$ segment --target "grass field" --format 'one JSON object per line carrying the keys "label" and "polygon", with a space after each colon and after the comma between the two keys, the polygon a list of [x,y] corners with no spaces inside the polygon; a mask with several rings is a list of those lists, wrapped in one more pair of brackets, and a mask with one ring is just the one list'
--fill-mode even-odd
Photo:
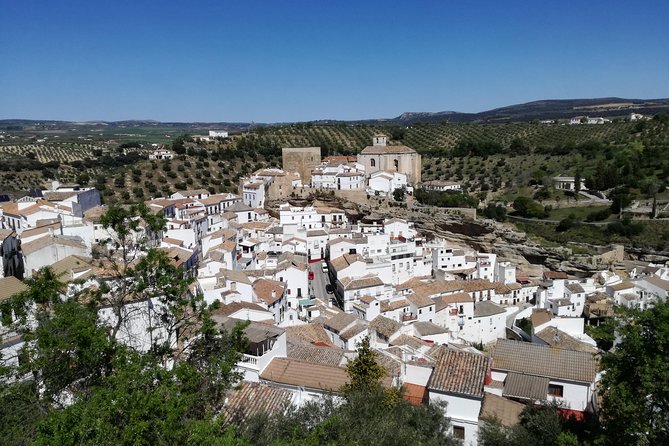
{"label": "grass field", "polygon": [[[610,207],[605,205],[603,206],[575,207],[569,207],[555,208],[551,210],[548,219],[553,220],[561,220],[567,218],[572,215],[578,220],[584,220],[591,213],[604,210]],[[610,217],[609,220],[614,220],[616,217]]]}

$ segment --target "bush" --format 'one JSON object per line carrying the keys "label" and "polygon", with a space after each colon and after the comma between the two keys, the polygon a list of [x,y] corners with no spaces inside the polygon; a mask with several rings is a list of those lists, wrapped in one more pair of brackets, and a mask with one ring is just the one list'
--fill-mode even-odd
{"label": "bush", "polygon": [[561,220],[556,228],[557,233],[558,232],[564,232],[573,228],[577,226],[578,222],[572,214],[568,218]]}
{"label": "bush", "polygon": [[517,197],[513,203],[513,207],[515,210],[517,215],[528,218],[535,218],[539,219],[547,217],[547,213],[544,207],[539,203],[527,197]]}
{"label": "bush", "polygon": [[489,203],[486,207],[482,212],[485,217],[493,219],[502,222],[506,221],[506,216],[507,212],[505,206],[498,204]]}
{"label": "bush", "polygon": [[615,234],[627,237],[635,236],[639,235],[643,232],[644,226],[638,223],[634,223],[629,219],[624,219],[624,220],[611,223],[607,225],[606,232],[610,234]]}
{"label": "bush", "polygon": [[601,210],[592,212],[587,215],[585,219],[588,222],[592,222],[603,221],[610,217],[612,213],[610,209],[606,208]]}

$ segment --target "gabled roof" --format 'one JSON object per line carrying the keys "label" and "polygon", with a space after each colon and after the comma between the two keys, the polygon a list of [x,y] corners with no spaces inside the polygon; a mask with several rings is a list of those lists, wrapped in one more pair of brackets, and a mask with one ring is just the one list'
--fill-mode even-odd
{"label": "gabled roof", "polygon": [[539,338],[551,346],[569,350],[579,351],[593,353],[597,352],[596,348],[579,340],[560,330],[553,326],[549,326],[534,335]]}
{"label": "gabled roof", "polygon": [[381,301],[381,312],[387,312],[407,307],[410,305],[406,299],[399,299],[392,301]]}
{"label": "gabled roof", "polygon": [[336,347],[329,347],[313,345],[309,343],[298,340],[290,340],[287,345],[287,357],[299,361],[314,364],[319,364],[333,366],[339,366],[344,356],[344,350]]}
{"label": "gabled roof", "polygon": [[346,329],[346,330],[339,333],[339,337],[343,340],[347,341],[351,339],[361,333],[367,330],[369,324],[360,320],[356,320],[353,325]]}
{"label": "gabled roof", "polygon": [[398,332],[401,328],[402,324],[394,320],[385,317],[381,315],[379,315],[370,322],[369,327],[387,338]]}
{"label": "gabled roof", "polygon": [[263,301],[266,305],[271,305],[281,299],[283,295],[285,287],[283,282],[267,279],[257,279],[253,284],[253,289],[257,297]]}
{"label": "gabled roof", "polygon": [[80,238],[73,238],[61,236],[45,236],[23,244],[21,248],[24,255],[28,255],[38,251],[49,246],[54,245],[68,246],[81,249],[86,251],[86,246]]}
{"label": "gabled roof", "polygon": [[335,315],[324,322],[324,327],[336,332],[339,333],[353,323],[358,320],[357,317],[352,314],[343,312]]}
{"label": "gabled roof", "polygon": [[0,302],[10,298],[16,294],[20,293],[28,289],[28,288],[25,284],[15,277],[11,276],[7,277],[0,278]]}
{"label": "gabled roof", "polygon": [[426,296],[417,294],[413,294],[406,296],[407,300],[412,303],[418,308],[422,308],[430,306],[435,304],[434,300]]}
{"label": "gabled roof", "polygon": [[483,398],[483,391],[489,364],[487,356],[480,354],[443,348],[428,384],[428,389],[436,391],[457,394],[479,398]]}
{"label": "gabled roof", "polygon": [[575,351],[504,339],[499,339],[492,354],[493,364],[493,369],[526,374],[550,378],[587,383],[592,383],[599,369],[597,361],[594,355],[590,353]]}
{"label": "gabled roof", "polygon": [[475,302],[474,313],[474,317],[486,317],[498,314],[505,313],[504,308],[492,302],[483,301],[481,302]]}
{"label": "gabled roof", "polygon": [[359,289],[368,288],[376,286],[380,286],[384,285],[383,281],[379,277],[375,275],[368,275],[361,277],[357,278],[351,277],[345,277],[339,280],[345,290]]}
{"label": "gabled roof", "polygon": [[226,397],[226,402],[223,412],[225,423],[240,424],[257,414],[269,415],[270,416],[280,413],[287,408],[291,401],[291,392],[280,388],[254,382],[245,381],[241,381],[239,385],[227,392]]}
{"label": "gabled roof", "polygon": [[349,378],[345,369],[341,367],[336,367],[328,365],[316,364],[299,361],[288,358],[274,358],[265,369],[261,372],[260,377],[263,380],[288,385],[328,391],[336,391],[349,382]]}
{"label": "gabled roof", "polygon": [[566,286],[564,287],[572,293],[585,293],[585,291],[581,285],[577,283],[572,283],[565,285]]}
{"label": "gabled roof", "polygon": [[608,287],[614,292],[621,291],[629,289],[634,288],[634,284],[628,281],[623,281],[619,283]]}
{"label": "gabled roof", "polygon": [[473,302],[473,298],[468,293],[462,292],[436,297],[432,300],[436,303],[435,311],[438,312],[449,306],[449,305],[461,303],[469,303]]}
{"label": "gabled roof", "polygon": [[520,415],[526,406],[525,405],[494,394],[486,392],[484,398],[480,418],[485,420],[492,419],[498,420],[503,426],[511,427],[519,423]]}
{"label": "gabled roof", "polygon": [[416,154],[417,152],[413,149],[404,145],[387,145],[383,146],[379,145],[380,146],[368,146],[363,149],[360,153],[362,155],[390,154]]}
{"label": "gabled roof", "polygon": [[321,342],[329,343],[331,340],[324,328],[322,324],[311,323],[286,327],[286,332],[289,338],[310,343]]}
{"label": "gabled roof", "polygon": [[669,280],[664,280],[658,277],[654,276],[648,276],[643,279],[644,280],[653,285],[666,291],[669,291]]}
{"label": "gabled roof", "polygon": [[447,333],[448,329],[427,321],[417,321],[412,324],[412,326],[415,330],[420,336],[426,336]]}
{"label": "gabled roof", "polygon": [[74,255],[70,255],[51,265],[51,267],[58,276],[62,276],[71,272],[76,273],[82,272],[87,270],[90,271],[81,277],[88,277],[94,273],[93,269],[92,258],[88,258]]}
{"label": "gabled roof", "polygon": [[507,374],[504,384],[503,396],[530,400],[534,401],[547,399],[548,392],[549,378],[512,372]]}
{"label": "gabled roof", "polygon": [[356,262],[364,262],[364,257],[357,253],[355,254],[345,254],[335,259],[330,262],[331,268],[338,272],[342,270]]}

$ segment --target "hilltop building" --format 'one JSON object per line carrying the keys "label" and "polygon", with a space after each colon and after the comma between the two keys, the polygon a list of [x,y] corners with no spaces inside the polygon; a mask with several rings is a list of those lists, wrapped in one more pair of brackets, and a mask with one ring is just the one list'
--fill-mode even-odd
{"label": "hilltop building", "polygon": [[364,171],[368,177],[374,173],[379,171],[394,172],[405,174],[409,184],[421,183],[421,156],[415,150],[403,145],[387,145],[387,135],[378,134],[373,136],[373,144],[364,148],[358,156],[358,162],[364,166]]}
{"label": "hilltop building", "polygon": [[282,148],[282,166],[285,171],[292,172],[297,172],[302,180],[303,184],[310,184],[311,180],[311,172],[321,164],[321,147],[303,147],[301,148]]}

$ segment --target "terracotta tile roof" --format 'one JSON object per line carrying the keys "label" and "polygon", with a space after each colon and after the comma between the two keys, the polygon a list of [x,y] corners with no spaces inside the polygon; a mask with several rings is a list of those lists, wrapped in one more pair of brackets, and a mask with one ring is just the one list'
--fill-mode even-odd
{"label": "terracotta tile roof", "polygon": [[435,304],[434,300],[426,296],[418,294],[411,294],[406,297],[407,300],[412,303],[418,308],[422,308],[430,306]]}
{"label": "terracotta tile roof", "polygon": [[287,345],[287,358],[296,360],[307,363],[327,365],[336,367],[340,365],[344,356],[344,350],[336,347],[317,346],[298,340],[296,341],[289,341]]}
{"label": "terracotta tile roof", "polygon": [[56,236],[44,236],[32,241],[22,244],[22,251],[24,255],[28,255],[38,251],[46,247],[53,245],[69,246],[86,250],[86,247],[83,241],[66,237]]}
{"label": "terracotta tile roof", "polygon": [[167,253],[167,255],[173,262],[176,267],[180,267],[182,265],[191,258],[193,257],[194,251],[177,247],[172,247],[168,248],[159,248]]}
{"label": "terracotta tile roof", "polygon": [[349,378],[345,369],[341,367],[309,363],[286,358],[274,358],[260,375],[261,380],[273,382],[286,385],[296,386],[327,391],[338,391],[341,387],[349,382]]}
{"label": "terracotta tile roof", "polygon": [[291,392],[280,388],[253,382],[243,381],[235,388],[230,390],[226,395],[226,403],[223,412],[225,422],[239,425],[255,415],[262,414],[271,416],[281,413],[287,408],[291,401]]}
{"label": "terracotta tile roof", "polygon": [[271,305],[281,299],[283,295],[285,287],[283,282],[262,278],[264,279],[259,279],[253,282],[253,289],[257,297],[263,301],[266,305]]}
{"label": "terracotta tile roof", "polygon": [[629,289],[634,288],[634,284],[628,281],[623,281],[623,282],[613,285],[610,286],[611,290],[615,292]]}
{"label": "terracotta tile roof", "polygon": [[380,286],[384,285],[383,281],[379,277],[375,275],[367,275],[359,278],[353,277],[345,277],[339,280],[343,286],[345,290],[359,289],[368,288],[376,286]]}
{"label": "terracotta tile roof", "polygon": [[438,280],[430,282],[411,287],[414,293],[428,297],[433,297],[438,295],[464,291],[465,287],[464,284],[468,281],[451,281]]}
{"label": "terracotta tile roof", "polygon": [[[244,310],[248,310],[259,311],[268,313],[268,319],[272,319],[273,315],[265,308],[259,305],[253,303],[240,301],[241,302],[232,302],[229,304],[224,304],[214,311],[216,314],[220,314],[224,316],[235,317],[235,313]],[[241,319],[240,316],[236,318]]]}
{"label": "terracotta tile roof", "polygon": [[464,351],[459,351],[451,349],[443,349],[428,384],[428,389],[449,393],[466,395],[479,398],[483,398],[483,390],[485,382],[485,378],[488,371],[489,363],[488,357],[482,354],[472,353]]}
{"label": "terracotta tile roof", "polygon": [[355,254],[345,254],[331,261],[330,264],[333,270],[337,272],[341,271],[353,263],[357,261],[364,262],[364,257],[357,253]]}
{"label": "terracotta tile roof", "polygon": [[476,302],[474,309],[474,317],[486,317],[498,314],[505,313],[504,308],[492,302],[483,301],[481,302]]}
{"label": "terracotta tile roof", "polygon": [[407,307],[410,305],[406,299],[398,299],[400,300],[388,301],[381,301],[381,312],[387,312]]}
{"label": "terracotta tile roof", "polygon": [[[92,258],[83,257],[74,255],[70,255],[51,265],[50,266],[55,273],[59,276],[72,273],[78,273],[89,270],[89,272],[80,277],[85,278],[94,274],[95,272]],[[64,277],[60,280],[66,280]]]}
{"label": "terracotta tile roof", "polygon": [[504,426],[511,427],[519,423],[520,415],[526,406],[523,404],[513,401],[491,393],[486,392],[484,398],[480,418],[486,420],[494,419],[500,422]]}
{"label": "terracotta tile roof", "polygon": [[339,333],[339,337],[343,340],[347,341],[360,334],[367,330],[368,324],[360,320],[356,320],[352,326],[348,328],[344,331]]}
{"label": "terracotta tile roof", "polygon": [[352,314],[342,312],[330,318],[323,323],[324,327],[338,333],[345,329],[350,325],[357,321],[359,319]]}
{"label": "terracotta tile roof", "polygon": [[566,287],[570,292],[575,293],[585,293],[585,291],[581,285],[577,283],[571,283],[565,285],[565,289]]}
{"label": "terracotta tile roof", "polygon": [[437,297],[432,300],[436,303],[435,311],[438,312],[449,306],[449,305],[461,303],[468,303],[473,302],[473,298],[468,293],[460,292]]}
{"label": "terracotta tile roof", "polygon": [[183,247],[184,241],[182,240],[177,239],[169,237],[164,237],[162,241],[162,242],[180,247]]}
{"label": "terracotta tile roof", "polygon": [[554,280],[563,279],[567,279],[568,277],[567,273],[566,272],[554,271],[545,271],[543,275],[545,279]]}
{"label": "terracotta tile roof", "polygon": [[398,322],[380,315],[370,321],[369,328],[386,337],[389,338],[400,330],[402,326],[402,324]]}
{"label": "terracotta tile roof", "polygon": [[510,372],[505,379],[504,386],[503,396],[507,397],[531,400],[532,401],[542,400],[547,399],[549,379],[545,377],[541,377],[532,375]]}
{"label": "terracotta tile roof", "polygon": [[368,146],[363,149],[360,153],[363,155],[388,154],[416,154],[417,152],[413,149],[404,145],[389,145],[385,146]]}
{"label": "terracotta tile roof", "polygon": [[313,323],[307,324],[286,327],[287,337],[311,343],[318,342],[324,342],[328,343],[332,341],[329,336],[321,324]]}
{"label": "terracotta tile roof", "polygon": [[499,339],[494,349],[492,357],[494,369],[533,375],[543,377],[589,383],[593,381],[599,369],[597,361],[594,354],[544,346],[523,342]]}
{"label": "terracotta tile roof", "polygon": [[24,291],[28,289],[28,288],[25,284],[15,277],[11,276],[7,277],[0,278],[0,302],[8,299],[14,295]]}
{"label": "terracotta tile roof", "polygon": [[645,281],[657,287],[666,291],[669,291],[669,280],[664,280],[658,277],[654,276],[648,276],[644,278]]}
{"label": "terracotta tile roof", "polygon": [[537,327],[544,324],[544,323],[549,322],[552,318],[550,311],[542,309],[534,309],[530,318],[533,327]]}
{"label": "terracotta tile roof", "polygon": [[389,342],[389,345],[394,346],[407,346],[411,347],[415,349],[420,349],[423,347],[429,346],[433,344],[431,344],[413,336],[403,334]]}
{"label": "terracotta tile roof", "polygon": [[420,336],[426,336],[447,333],[448,329],[437,325],[431,322],[424,321],[413,322],[412,326],[415,330]]}
{"label": "terracotta tile roof", "polygon": [[360,301],[368,305],[375,301],[376,299],[373,297],[369,295],[365,295],[360,298]]}
{"label": "terracotta tile roof", "polygon": [[564,349],[593,353],[597,353],[598,350],[592,346],[583,342],[556,328],[551,326],[546,328],[535,334],[535,336],[539,338],[551,346]]}
{"label": "terracotta tile roof", "polygon": [[186,197],[198,195],[210,195],[209,191],[205,189],[195,189],[191,190],[186,190],[177,192]]}

